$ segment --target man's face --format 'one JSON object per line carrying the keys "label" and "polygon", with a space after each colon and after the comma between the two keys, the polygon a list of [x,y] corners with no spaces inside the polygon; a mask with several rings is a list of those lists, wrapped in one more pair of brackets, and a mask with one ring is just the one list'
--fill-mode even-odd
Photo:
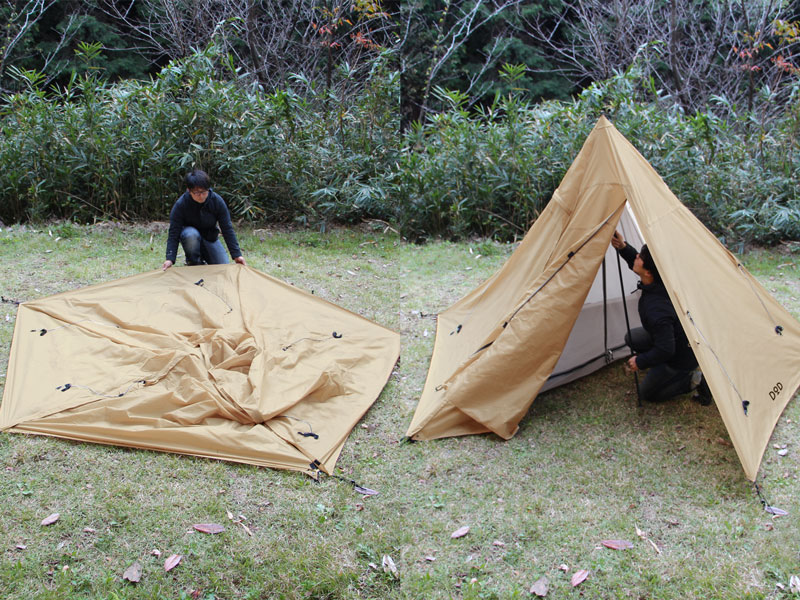
{"label": "man's face", "polygon": [[634,261],[632,270],[641,278],[644,273],[649,273],[648,269],[645,269],[643,265],[643,261],[640,254],[637,253],[636,257]]}
{"label": "man's face", "polygon": [[195,202],[203,204],[207,198],[209,193],[209,189],[197,188],[188,189],[188,191]]}

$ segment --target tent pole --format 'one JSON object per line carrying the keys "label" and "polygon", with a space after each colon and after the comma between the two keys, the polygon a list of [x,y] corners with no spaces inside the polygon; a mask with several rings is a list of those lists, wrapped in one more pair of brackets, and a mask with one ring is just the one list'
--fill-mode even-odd
{"label": "tent pole", "polygon": [[[621,295],[627,331],[628,335],[628,340],[631,340],[631,331],[629,317],[628,313],[623,279],[619,252],[617,250],[616,254],[620,285]],[[637,401],[638,407],[642,407],[642,402],[639,383],[639,376],[637,371],[634,371],[634,379],[637,396]],[[635,355],[635,353],[631,347],[632,354]]]}

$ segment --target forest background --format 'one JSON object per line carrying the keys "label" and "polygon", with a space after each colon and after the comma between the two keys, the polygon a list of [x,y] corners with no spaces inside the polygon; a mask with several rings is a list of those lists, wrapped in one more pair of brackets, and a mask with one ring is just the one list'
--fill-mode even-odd
{"label": "forest background", "polygon": [[262,222],[292,222],[323,230],[331,224],[381,219],[411,240],[481,236],[505,240],[521,236],[544,207],[598,117],[604,113],[646,157],[676,194],[708,227],[727,242],[767,244],[800,237],[800,3],[771,0],[383,0],[0,0],[0,219],[6,223],[48,220],[164,220],[180,190],[182,175],[192,166],[207,170],[236,217]]}

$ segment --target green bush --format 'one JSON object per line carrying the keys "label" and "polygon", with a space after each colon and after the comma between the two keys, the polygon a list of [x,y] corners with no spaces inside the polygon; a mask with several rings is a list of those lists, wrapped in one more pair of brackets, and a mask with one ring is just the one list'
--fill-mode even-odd
{"label": "green bush", "polygon": [[[329,220],[354,221],[369,215],[387,215],[385,193],[376,182],[397,146],[397,74],[392,71],[389,54],[376,61],[370,74],[340,72],[340,77],[362,77],[365,90],[359,102],[339,99],[326,92],[313,89],[299,77],[293,83],[304,91],[301,95],[289,88],[270,95],[242,83],[230,63],[211,46],[167,67],[151,82],[130,81],[109,85],[93,70],[72,78],[64,89],[40,90],[41,75],[17,70],[17,78],[26,84],[26,91],[6,97],[0,107],[0,169],[0,219],[11,221],[54,218],[87,221],[98,219],[164,219],[180,191],[183,173],[195,167],[207,170],[235,216],[273,221],[297,220],[322,226]],[[90,62],[100,47],[83,45],[84,56]]]}
{"label": "green bush", "polygon": [[675,193],[712,231],[729,239],[771,244],[781,239],[800,239],[800,197],[798,193],[800,110],[794,98],[783,106],[787,108],[768,124],[720,100],[707,112],[688,116],[640,77],[634,65],[629,71],[590,86],[571,102],[528,103],[513,95],[496,99],[494,104],[483,111],[466,112],[460,94],[439,90],[440,99],[450,101],[450,112],[434,116],[408,134],[402,155],[390,176],[396,201],[396,219],[405,235],[415,240],[438,235],[450,238],[477,235],[508,239],[526,231],[550,198],[598,118],[605,114],[651,163]]}
{"label": "green bush", "polygon": [[[394,222],[408,238],[484,236],[504,240],[522,236],[544,208],[599,116],[605,114],[651,163],[677,195],[713,232],[727,239],[766,244],[800,237],[800,82],[788,102],[765,95],[759,106],[772,106],[770,115],[749,113],[718,97],[707,111],[688,116],[637,73],[636,65],[606,81],[595,83],[570,102],[530,102],[517,92],[497,97],[490,107],[468,108],[465,94],[439,89],[434,93],[450,108],[403,133],[399,131],[399,78],[390,51],[378,56],[367,73],[340,68],[335,77],[360,82],[361,94],[342,99],[296,74],[284,89],[268,94],[241,78],[228,58],[220,55],[214,44],[166,67],[153,80],[107,84],[96,70],[88,67],[61,89],[42,90],[42,75],[18,69],[15,73],[23,91],[4,97],[0,106],[0,221],[59,219],[87,222],[98,219],[164,220],[181,188],[183,174],[194,166],[207,170],[236,217],[271,222],[296,222],[322,230],[330,223],[354,223],[369,217]],[[81,44],[80,55],[89,66],[98,57],[99,45]],[[523,70],[507,66],[503,72],[511,89]]]}

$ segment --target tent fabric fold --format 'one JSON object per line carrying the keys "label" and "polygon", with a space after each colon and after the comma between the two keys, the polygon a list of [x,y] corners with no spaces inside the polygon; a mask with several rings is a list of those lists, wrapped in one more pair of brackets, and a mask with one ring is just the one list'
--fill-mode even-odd
{"label": "tent fabric fold", "polygon": [[0,418],[0,429],[208,457],[315,474],[317,468],[330,474],[351,430],[378,397],[399,357],[399,334],[251,268],[238,265],[208,265],[146,273],[19,304]]}
{"label": "tent fabric fold", "polygon": [[640,326],[637,309],[636,277],[620,262],[609,242],[615,229],[620,229],[628,242],[639,249],[646,241],[704,374],[747,477],[753,481],[777,419],[800,386],[800,325],[681,203],[647,161],[605,118],[599,120],[549,203],[505,265],[497,273],[438,316],[437,333],[425,387],[406,435],[417,440],[489,432],[510,439],[538,393],[578,378],[630,353],[623,340],[627,329]]}

